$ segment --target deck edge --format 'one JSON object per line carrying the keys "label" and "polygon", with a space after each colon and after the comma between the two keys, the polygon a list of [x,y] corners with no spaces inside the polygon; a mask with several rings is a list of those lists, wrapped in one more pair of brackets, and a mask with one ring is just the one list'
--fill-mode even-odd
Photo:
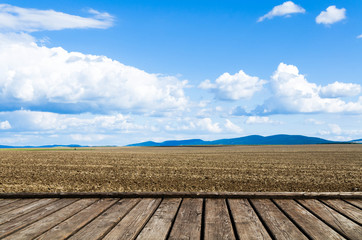
{"label": "deck edge", "polygon": [[25,192],[23,193],[0,193],[0,198],[271,198],[276,199],[280,198],[287,199],[309,199],[313,198],[324,199],[362,199],[362,192],[71,192],[43,193],[31,193]]}

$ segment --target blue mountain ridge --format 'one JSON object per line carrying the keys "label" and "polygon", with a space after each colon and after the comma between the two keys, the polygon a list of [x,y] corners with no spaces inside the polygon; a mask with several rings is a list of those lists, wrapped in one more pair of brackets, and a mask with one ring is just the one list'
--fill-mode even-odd
{"label": "blue mountain ridge", "polygon": [[326,140],[321,138],[313,137],[309,137],[301,135],[290,135],[280,134],[278,135],[266,136],[266,137],[258,135],[252,135],[244,137],[235,138],[227,139],[223,139],[211,141],[204,141],[200,139],[178,140],[172,140],[161,142],[156,142],[150,141],[132,144],[126,146],[186,146],[209,145],[292,145],[315,144],[325,144],[348,143],[354,143],[358,141],[354,140],[349,142],[342,142]]}

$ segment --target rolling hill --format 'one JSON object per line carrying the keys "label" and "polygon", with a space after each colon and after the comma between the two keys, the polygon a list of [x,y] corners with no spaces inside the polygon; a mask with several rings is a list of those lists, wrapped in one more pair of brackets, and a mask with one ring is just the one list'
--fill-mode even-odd
{"label": "rolling hill", "polygon": [[182,146],[205,145],[291,145],[314,144],[323,144],[346,143],[327,140],[320,138],[314,137],[310,137],[299,135],[287,135],[281,134],[266,137],[258,135],[252,135],[244,137],[227,139],[223,139],[211,141],[204,141],[200,139],[180,140],[171,140],[158,143],[158,142],[149,141],[145,142],[127,145],[128,146]]}

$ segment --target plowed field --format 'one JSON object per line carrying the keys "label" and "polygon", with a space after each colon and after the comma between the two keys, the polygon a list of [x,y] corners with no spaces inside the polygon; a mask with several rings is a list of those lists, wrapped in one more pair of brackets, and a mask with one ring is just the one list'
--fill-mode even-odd
{"label": "plowed field", "polygon": [[172,147],[94,148],[28,150],[0,150],[0,192],[106,192],[153,191],[251,191],[361,191],[362,185],[362,144],[356,145],[316,145],[294,146],[231,146],[209,147]]}

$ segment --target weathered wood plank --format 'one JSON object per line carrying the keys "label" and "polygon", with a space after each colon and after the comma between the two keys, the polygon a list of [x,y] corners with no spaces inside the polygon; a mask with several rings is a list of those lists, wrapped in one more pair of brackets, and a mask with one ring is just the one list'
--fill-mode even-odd
{"label": "weathered wood plank", "polygon": [[25,199],[23,200],[17,201],[0,207],[0,215],[5,214],[5,213],[21,207],[36,201],[40,199]]}
{"label": "weathered wood plank", "polygon": [[362,200],[354,199],[346,199],[345,201],[349,202],[349,203],[354,205],[355,206],[360,207],[358,208],[362,209]]}
{"label": "weathered wood plank", "polygon": [[252,207],[249,203],[247,199],[230,199],[228,200],[230,208],[235,224],[238,235],[240,239],[271,239],[271,238],[256,214]]}
{"label": "weathered wood plank", "polygon": [[297,240],[301,239],[306,240],[308,239],[280,210],[279,210],[271,200],[265,199],[253,199],[251,201],[261,217],[272,233],[275,238],[279,240],[280,239],[290,239]]}
{"label": "weathered wood plank", "polygon": [[21,200],[17,198],[13,199],[0,199],[0,207],[4,206],[16,201]]}
{"label": "weathered wood plank", "polygon": [[225,239],[223,240],[231,239],[235,239],[232,226],[225,199],[205,199],[205,227],[204,232],[205,230],[204,236],[205,240],[214,239]]}
{"label": "weathered wood plank", "polygon": [[62,222],[36,238],[37,240],[52,239],[52,240],[59,239],[66,239],[76,231],[84,226],[91,221],[105,210],[115,203],[118,199],[112,199],[108,198],[106,199],[100,199],[95,203],[82,210],[66,220]]}
{"label": "weathered wood plank", "polygon": [[348,217],[352,219],[360,224],[362,224],[362,210],[347,203],[341,200],[324,200],[322,201],[331,207],[342,213]]}
{"label": "weathered wood plank", "polygon": [[4,239],[10,240],[14,240],[33,239],[51,228],[83,209],[87,207],[91,204],[98,200],[96,199],[81,199],[41,219],[34,223],[29,225],[24,228],[17,231],[12,234]]}
{"label": "weathered wood plank", "polygon": [[175,222],[170,234],[169,239],[172,240],[196,240],[200,239],[201,235],[201,229],[202,211],[203,199],[199,198],[192,199],[190,198],[185,198],[182,203],[180,207],[179,211],[176,217]]}
{"label": "weathered wood plank", "polygon": [[321,218],[327,223],[334,227],[337,231],[348,238],[352,239],[356,239],[361,238],[362,240],[362,227],[340,214],[334,210],[328,207],[317,200],[298,200],[298,202],[317,215]]}
{"label": "weathered wood plank", "polygon": [[141,199],[122,199],[94,220],[88,224],[79,231],[70,237],[68,240],[93,240],[100,239],[128,213]]}
{"label": "weathered wood plank", "polygon": [[79,199],[62,199],[43,207],[16,218],[12,219],[12,220],[0,225],[0,238],[8,235],[25,226],[37,221],[42,218],[50,214],[55,212],[60,209],[78,200]]}
{"label": "weathered wood plank", "polygon": [[160,205],[156,211],[142,230],[136,239],[141,240],[160,240],[165,239],[169,231],[181,201],[181,198],[169,198],[163,200]]}
{"label": "weathered wood plank", "polygon": [[59,199],[53,198],[55,199],[41,199],[39,200],[18,208],[14,209],[13,210],[0,215],[0,224],[2,224],[11,220],[15,218],[28,213],[36,209],[40,208],[49,204],[49,203],[57,201]]}
{"label": "weathered wood plank", "polygon": [[323,222],[317,218],[311,213],[301,206],[296,202],[291,200],[277,199],[273,201],[275,201],[278,205],[281,208],[305,231],[311,238],[324,240],[327,239],[345,239]]}
{"label": "weathered wood plank", "polygon": [[104,240],[115,239],[121,240],[122,239],[128,240],[129,239],[134,239],[142,229],[156,209],[159,205],[162,199],[143,199],[123,218],[104,238]]}

